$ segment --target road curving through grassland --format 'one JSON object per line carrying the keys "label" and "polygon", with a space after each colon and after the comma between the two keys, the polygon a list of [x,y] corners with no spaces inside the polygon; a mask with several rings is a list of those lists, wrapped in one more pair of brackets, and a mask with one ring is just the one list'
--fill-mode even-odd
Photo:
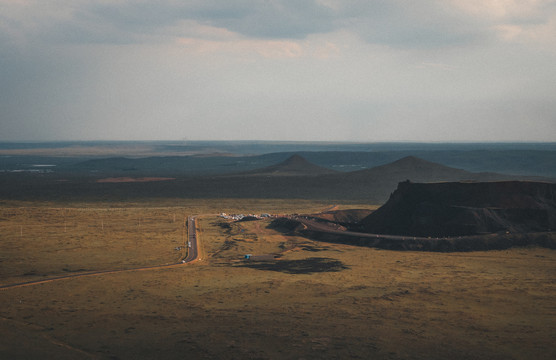
{"label": "road curving through grassland", "polygon": [[176,263],[167,264],[124,269],[104,270],[79,273],[47,278],[47,279],[34,280],[4,285],[0,285],[0,290],[4,290],[21,287],[42,284],[67,279],[111,274],[136,271],[143,271],[177,267],[192,263],[198,259],[198,238],[196,228],[196,220],[197,216],[190,216],[187,218],[188,240],[184,245],[187,251],[187,256]]}

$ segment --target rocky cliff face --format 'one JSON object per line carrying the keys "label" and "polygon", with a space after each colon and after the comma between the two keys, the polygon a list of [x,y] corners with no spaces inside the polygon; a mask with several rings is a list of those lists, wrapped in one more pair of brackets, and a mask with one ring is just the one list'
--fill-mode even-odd
{"label": "rocky cliff face", "polygon": [[440,237],[445,236],[458,236],[500,232],[538,232],[556,230],[556,183],[505,181],[503,182],[457,182],[424,184],[420,183],[402,182],[385,205],[360,222],[360,230],[369,233]]}

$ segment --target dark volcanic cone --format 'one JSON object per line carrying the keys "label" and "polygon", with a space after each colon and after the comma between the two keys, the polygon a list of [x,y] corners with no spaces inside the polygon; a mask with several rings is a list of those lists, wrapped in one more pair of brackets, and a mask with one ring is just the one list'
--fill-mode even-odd
{"label": "dark volcanic cone", "polygon": [[299,155],[295,154],[281,163],[246,173],[243,175],[270,176],[313,176],[337,173],[336,171],[316,165],[308,161]]}
{"label": "dark volcanic cone", "polygon": [[354,176],[378,176],[383,179],[389,179],[396,180],[397,182],[409,179],[412,181],[421,182],[446,181],[459,181],[465,179],[474,179],[478,175],[461,169],[454,168],[428,161],[412,156],[408,156],[388,164],[354,172],[351,174]]}

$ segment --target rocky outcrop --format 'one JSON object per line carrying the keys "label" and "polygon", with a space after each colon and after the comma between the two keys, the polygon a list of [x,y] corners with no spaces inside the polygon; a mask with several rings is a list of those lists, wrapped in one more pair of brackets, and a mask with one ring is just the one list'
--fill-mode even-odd
{"label": "rocky outcrop", "polygon": [[404,182],[400,183],[385,205],[361,221],[358,230],[368,233],[404,235],[426,237],[465,236],[501,232],[522,233],[552,231],[556,230],[556,184],[539,182],[505,181],[501,182],[479,182],[418,183]]}

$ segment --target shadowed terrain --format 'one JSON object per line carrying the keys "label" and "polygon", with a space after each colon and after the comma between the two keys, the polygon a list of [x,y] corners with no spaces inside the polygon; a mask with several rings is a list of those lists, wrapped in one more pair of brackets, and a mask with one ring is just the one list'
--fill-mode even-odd
{"label": "shadowed terrain", "polygon": [[56,165],[52,170],[60,173],[85,175],[94,172],[106,177],[139,176],[194,176],[245,172],[275,165],[293,155],[298,154],[310,162],[326,168],[342,171],[352,171],[370,168],[390,163],[407,156],[413,156],[432,162],[473,172],[494,172],[510,174],[556,177],[556,143],[457,143],[453,144],[399,143],[335,143],[251,142],[195,141],[186,143],[180,142],[111,142],[0,143],[0,170],[38,170],[33,164],[47,164]]}
{"label": "shadowed terrain", "polygon": [[338,173],[336,171],[315,165],[299,155],[295,154],[284,161],[278,164],[244,173],[239,175],[268,176],[315,176]]}
{"label": "shadowed terrain", "polygon": [[340,261],[328,258],[313,257],[299,260],[283,260],[267,262],[248,262],[237,266],[260,270],[283,272],[289,274],[309,274],[323,272],[337,272],[348,268]]}
{"label": "shadowed terrain", "polygon": [[407,182],[401,182],[386,204],[371,214],[360,222],[361,231],[378,234],[390,234],[416,236],[461,236],[500,232],[524,233],[556,230],[556,184],[535,182],[442,183],[428,184],[418,184]]}
{"label": "shadowed terrain", "polygon": [[437,164],[413,157],[407,157],[386,165],[361,171],[349,172],[336,172],[311,164],[297,155],[269,168],[246,174],[203,176],[180,176],[162,181],[142,181],[146,178],[156,178],[160,179],[160,175],[150,177],[134,171],[135,177],[125,175],[126,181],[117,181],[107,182],[107,173],[101,171],[84,174],[76,173],[0,173],[0,199],[39,200],[49,200],[56,199],[93,201],[98,200],[125,201],[134,199],[165,198],[283,198],[338,200],[336,199],[363,201],[373,204],[384,203],[400,181],[410,180],[417,182],[460,181],[464,180],[483,181],[529,179],[528,177],[488,173],[474,173]]}

